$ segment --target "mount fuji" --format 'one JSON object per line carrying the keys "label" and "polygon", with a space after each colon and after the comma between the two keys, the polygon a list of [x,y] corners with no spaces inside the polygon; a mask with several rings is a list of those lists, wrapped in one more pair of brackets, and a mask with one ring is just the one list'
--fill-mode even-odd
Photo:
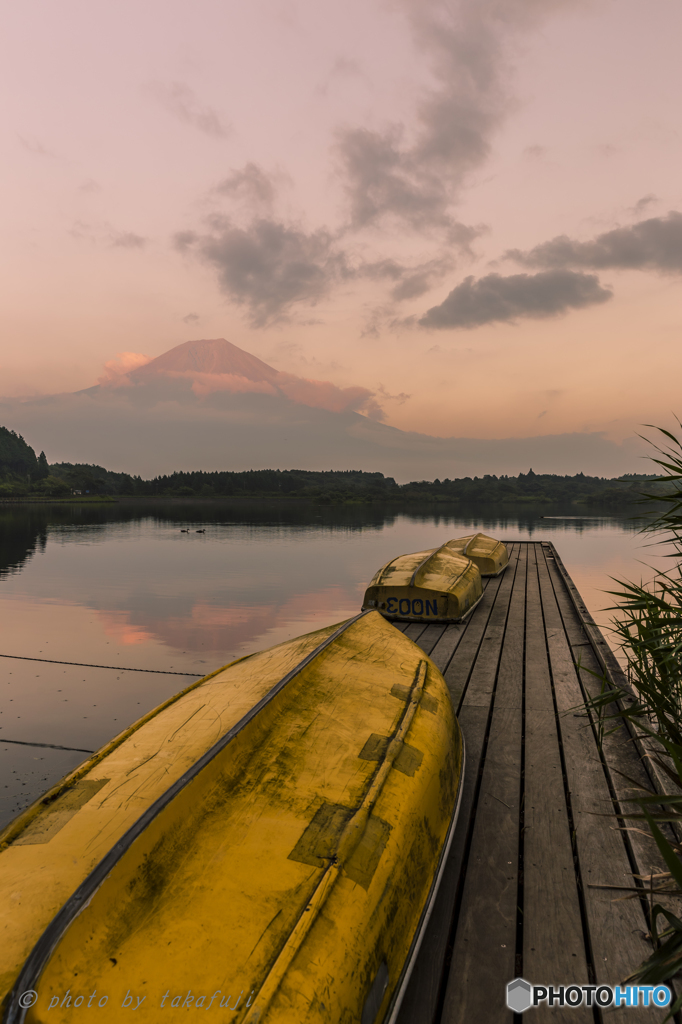
{"label": "mount fuji", "polygon": [[254,468],[349,469],[379,471],[400,481],[525,472],[577,473],[611,476],[640,469],[636,445],[618,444],[597,433],[575,433],[506,439],[444,438],[400,430],[381,422],[382,411],[372,391],[359,386],[342,388],[328,382],[307,379],[279,371],[225,339],[186,341],[152,360],[136,356],[108,364],[97,385],[77,392],[37,397],[0,399],[0,423],[22,434],[32,446],[45,449],[49,462],[93,463],[147,477],[179,470],[242,470]]}

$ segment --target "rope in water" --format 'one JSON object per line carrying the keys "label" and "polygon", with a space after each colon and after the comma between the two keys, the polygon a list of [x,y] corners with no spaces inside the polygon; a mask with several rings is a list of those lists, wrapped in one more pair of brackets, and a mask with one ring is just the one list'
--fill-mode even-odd
{"label": "rope in water", "polygon": [[190,676],[194,678],[201,678],[198,672],[182,672],[171,670],[158,670],[143,668],[134,668],[119,666],[112,666],[47,659],[25,656],[20,656],[5,654],[0,654],[0,657],[9,658],[19,660],[28,660],[46,663],[58,664],[82,667],[90,667],[120,671],[127,671],[142,672],[160,674],[168,674],[184,676]]}
{"label": "rope in water", "polygon": [[82,748],[72,748],[64,746],[52,744],[26,741],[21,741],[3,738],[0,738],[0,745],[7,743],[60,750],[67,751],[93,753],[96,751]]}

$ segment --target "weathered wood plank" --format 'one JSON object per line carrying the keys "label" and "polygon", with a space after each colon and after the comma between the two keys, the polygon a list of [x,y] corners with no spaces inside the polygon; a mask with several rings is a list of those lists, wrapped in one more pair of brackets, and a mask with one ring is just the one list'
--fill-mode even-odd
{"label": "weathered wood plank", "polygon": [[444,975],[450,958],[450,934],[454,909],[463,880],[462,871],[473,825],[476,792],[488,718],[488,709],[479,707],[463,708],[459,718],[466,748],[466,765],[459,816],[448,861],[445,868],[434,907],[398,1017],[396,1024],[437,1024],[440,1020],[440,1008],[446,979]]}
{"label": "weathered wood plank", "polygon": [[[584,649],[590,647],[602,671],[612,684],[626,690],[631,690],[620,663],[604,638],[571,579],[558,553],[552,544],[544,542],[542,546],[548,567],[555,565],[561,577],[582,625],[581,642],[572,644],[575,659],[585,666],[586,653]],[[678,795],[679,791],[651,755],[660,755],[660,748],[656,748],[656,743],[633,724],[627,722],[626,727],[644,770],[644,774],[653,790],[663,795],[672,793]],[[591,688],[597,680],[586,672],[581,674],[581,679],[588,692],[594,692]],[[665,826],[675,832],[677,843],[682,839],[682,828],[676,825]],[[591,661],[586,667],[598,672]],[[620,736],[621,741],[625,742],[624,736]]]}
{"label": "weathered wood plank", "polygon": [[425,653],[430,656],[434,648],[445,632],[448,626],[444,624],[433,624],[428,625],[420,637],[418,643]]}
{"label": "weathered wood plank", "polygon": [[458,647],[444,676],[452,694],[458,687],[463,691],[460,704],[489,706],[495,684],[501,648],[504,636],[511,595],[517,573],[525,574],[526,548],[519,546],[504,574],[484,630],[480,632],[473,630],[474,622]]}
{"label": "weathered wood plank", "polygon": [[422,635],[428,627],[425,623],[408,623],[403,632],[405,636],[417,643]]}
{"label": "weathered wood plank", "polygon": [[[626,814],[638,809],[628,799],[637,793],[637,786],[651,790],[655,788],[647,769],[633,743],[631,733],[623,723],[613,731],[616,722],[605,720],[602,747],[606,775],[615,801],[615,808]],[[636,873],[642,875],[666,871],[667,867],[654,841],[637,830],[629,830],[621,834],[630,858],[634,860]],[[598,696],[602,685],[601,672],[606,673],[608,682],[613,682],[606,660],[598,649],[580,647],[578,675],[585,696]],[[565,619],[575,612],[575,604],[565,584],[567,579],[559,566],[554,566],[552,558],[547,558],[546,564],[560,612]],[[656,901],[661,902],[676,915],[682,914],[682,900],[656,896]],[[593,732],[597,733],[598,725],[596,715],[591,715]],[[618,709],[611,704],[605,714],[615,715]],[[624,884],[633,884],[635,880],[631,878]]]}
{"label": "weathered wood plank", "polygon": [[[443,673],[456,709],[461,707],[463,694],[468,685],[472,671],[472,667],[477,663],[484,636],[488,636],[491,617],[504,620],[506,612],[519,553],[517,549],[510,558],[510,564],[499,580],[498,587],[488,587],[482,601],[472,615],[448,665]],[[486,707],[490,701],[483,699],[483,703]]]}
{"label": "weathered wood plank", "polygon": [[[461,1024],[480,1020],[511,1021],[513,1015],[505,1006],[505,982],[515,977],[516,953],[522,741],[522,705],[526,564],[526,549],[521,549],[515,573],[509,573],[507,586],[502,585],[498,595],[510,593],[509,604],[495,602],[478,661],[485,667],[468,687],[462,710],[493,700],[492,717],[466,870],[441,1018],[443,1024]],[[471,691],[476,699],[467,700]],[[475,974],[476,984],[469,982]]]}
{"label": "weathered wood plank", "polygon": [[[436,1024],[440,1019],[440,1008],[447,981],[446,972],[451,952],[450,934],[454,909],[463,884],[462,870],[470,844],[475,812],[475,804],[482,767],[482,758],[489,713],[488,707],[462,707],[458,717],[465,743],[466,761],[461,804],[456,831],[433,911],[396,1024]],[[445,669],[462,638],[472,627],[476,637],[472,646],[475,657],[502,579],[488,580],[483,600],[467,622],[448,626],[430,655],[441,670]]]}
{"label": "weathered wood plank", "polygon": [[441,672],[444,673],[450,661],[455,650],[462,638],[467,627],[468,623],[462,624],[451,624],[447,626],[443,634],[432,650],[430,656]]}
{"label": "weathered wood plank", "polygon": [[[577,865],[587,918],[592,962],[597,983],[614,984],[621,982],[652,950],[645,938],[647,923],[638,901],[614,900],[596,886],[630,884],[632,869],[621,834],[614,826],[614,806],[592,731],[586,719],[576,716],[575,708],[583,699],[569,641],[569,634],[576,636],[577,614],[567,615],[565,630],[549,572],[538,572],[546,626],[549,657],[554,684],[570,803],[569,810],[574,824]],[[610,1008],[608,1016],[613,1023],[663,1020],[665,1012],[650,1008]]]}
{"label": "weathered wood plank", "polygon": [[[523,938],[522,975],[539,983],[550,980],[589,984],[589,973],[578,886],[575,872],[556,718],[549,667],[539,584],[536,552],[538,545],[529,545],[526,605],[523,867]],[[562,1007],[541,1006],[534,1011],[533,1018],[538,1024],[565,1016]],[[583,1007],[571,1012],[571,1020],[593,1022],[593,1010]]]}

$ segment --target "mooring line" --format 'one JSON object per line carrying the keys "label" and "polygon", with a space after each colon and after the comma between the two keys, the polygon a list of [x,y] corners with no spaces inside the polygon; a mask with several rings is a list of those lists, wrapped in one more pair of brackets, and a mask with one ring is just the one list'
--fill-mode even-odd
{"label": "mooring line", "polygon": [[95,751],[82,748],[72,748],[64,746],[46,743],[13,740],[0,737],[0,745],[3,743],[8,743],[20,745],[26,745],[34,747],[48,748],[53,749],[78,752],[95,753]]}
{"label": "mooring line", "polygon": [[190,676],[194,678],[202,678],[198,672],[182,672],[171,670],[157,670],[142,668],[133,668],[121,666],[113,666],[85,663],[81,663],[51,659],[44,659],[26,656],[20,656],[5,654],[0,654],[0,657],[9,658],[17,660],[29,660],[44,663],[49,663],[67,665],[81,667],[90,667],[120,671],[127,671],[142,672],[158,674],[168,674],[184,676]]}

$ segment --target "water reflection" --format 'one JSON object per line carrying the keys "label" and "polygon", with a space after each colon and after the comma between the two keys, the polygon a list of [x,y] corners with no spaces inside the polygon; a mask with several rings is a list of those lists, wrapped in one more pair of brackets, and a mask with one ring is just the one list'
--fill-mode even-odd
{"label": "water reflection", "polygon": [[[636,560],[646,554],[632,519],[604,517],[599,510],[560,508],[519,508],[409,509],[372,505],[318,506],[304,501],[222,501],[86,505],[0,506],[0,654],[49,659],[46,663],[0,657],[0,766],[10,785],[0,793],[0,819],[12,815],[83,758],[82,750],[94,749],[191,680],[241,655],[349,617],[359,610],[364,589],[375,569],[395,555],[437,545],[449,538],[479,529],[504,539],[552,539],[588,605],[602,622],[609,576],[636,577],[641,567]],[[62,660],[115,667],[101,670],[54,663]],[[77,749],[66,751],[37,745],[48,744]],[[166,671],[191,673],[184,678]]]}

